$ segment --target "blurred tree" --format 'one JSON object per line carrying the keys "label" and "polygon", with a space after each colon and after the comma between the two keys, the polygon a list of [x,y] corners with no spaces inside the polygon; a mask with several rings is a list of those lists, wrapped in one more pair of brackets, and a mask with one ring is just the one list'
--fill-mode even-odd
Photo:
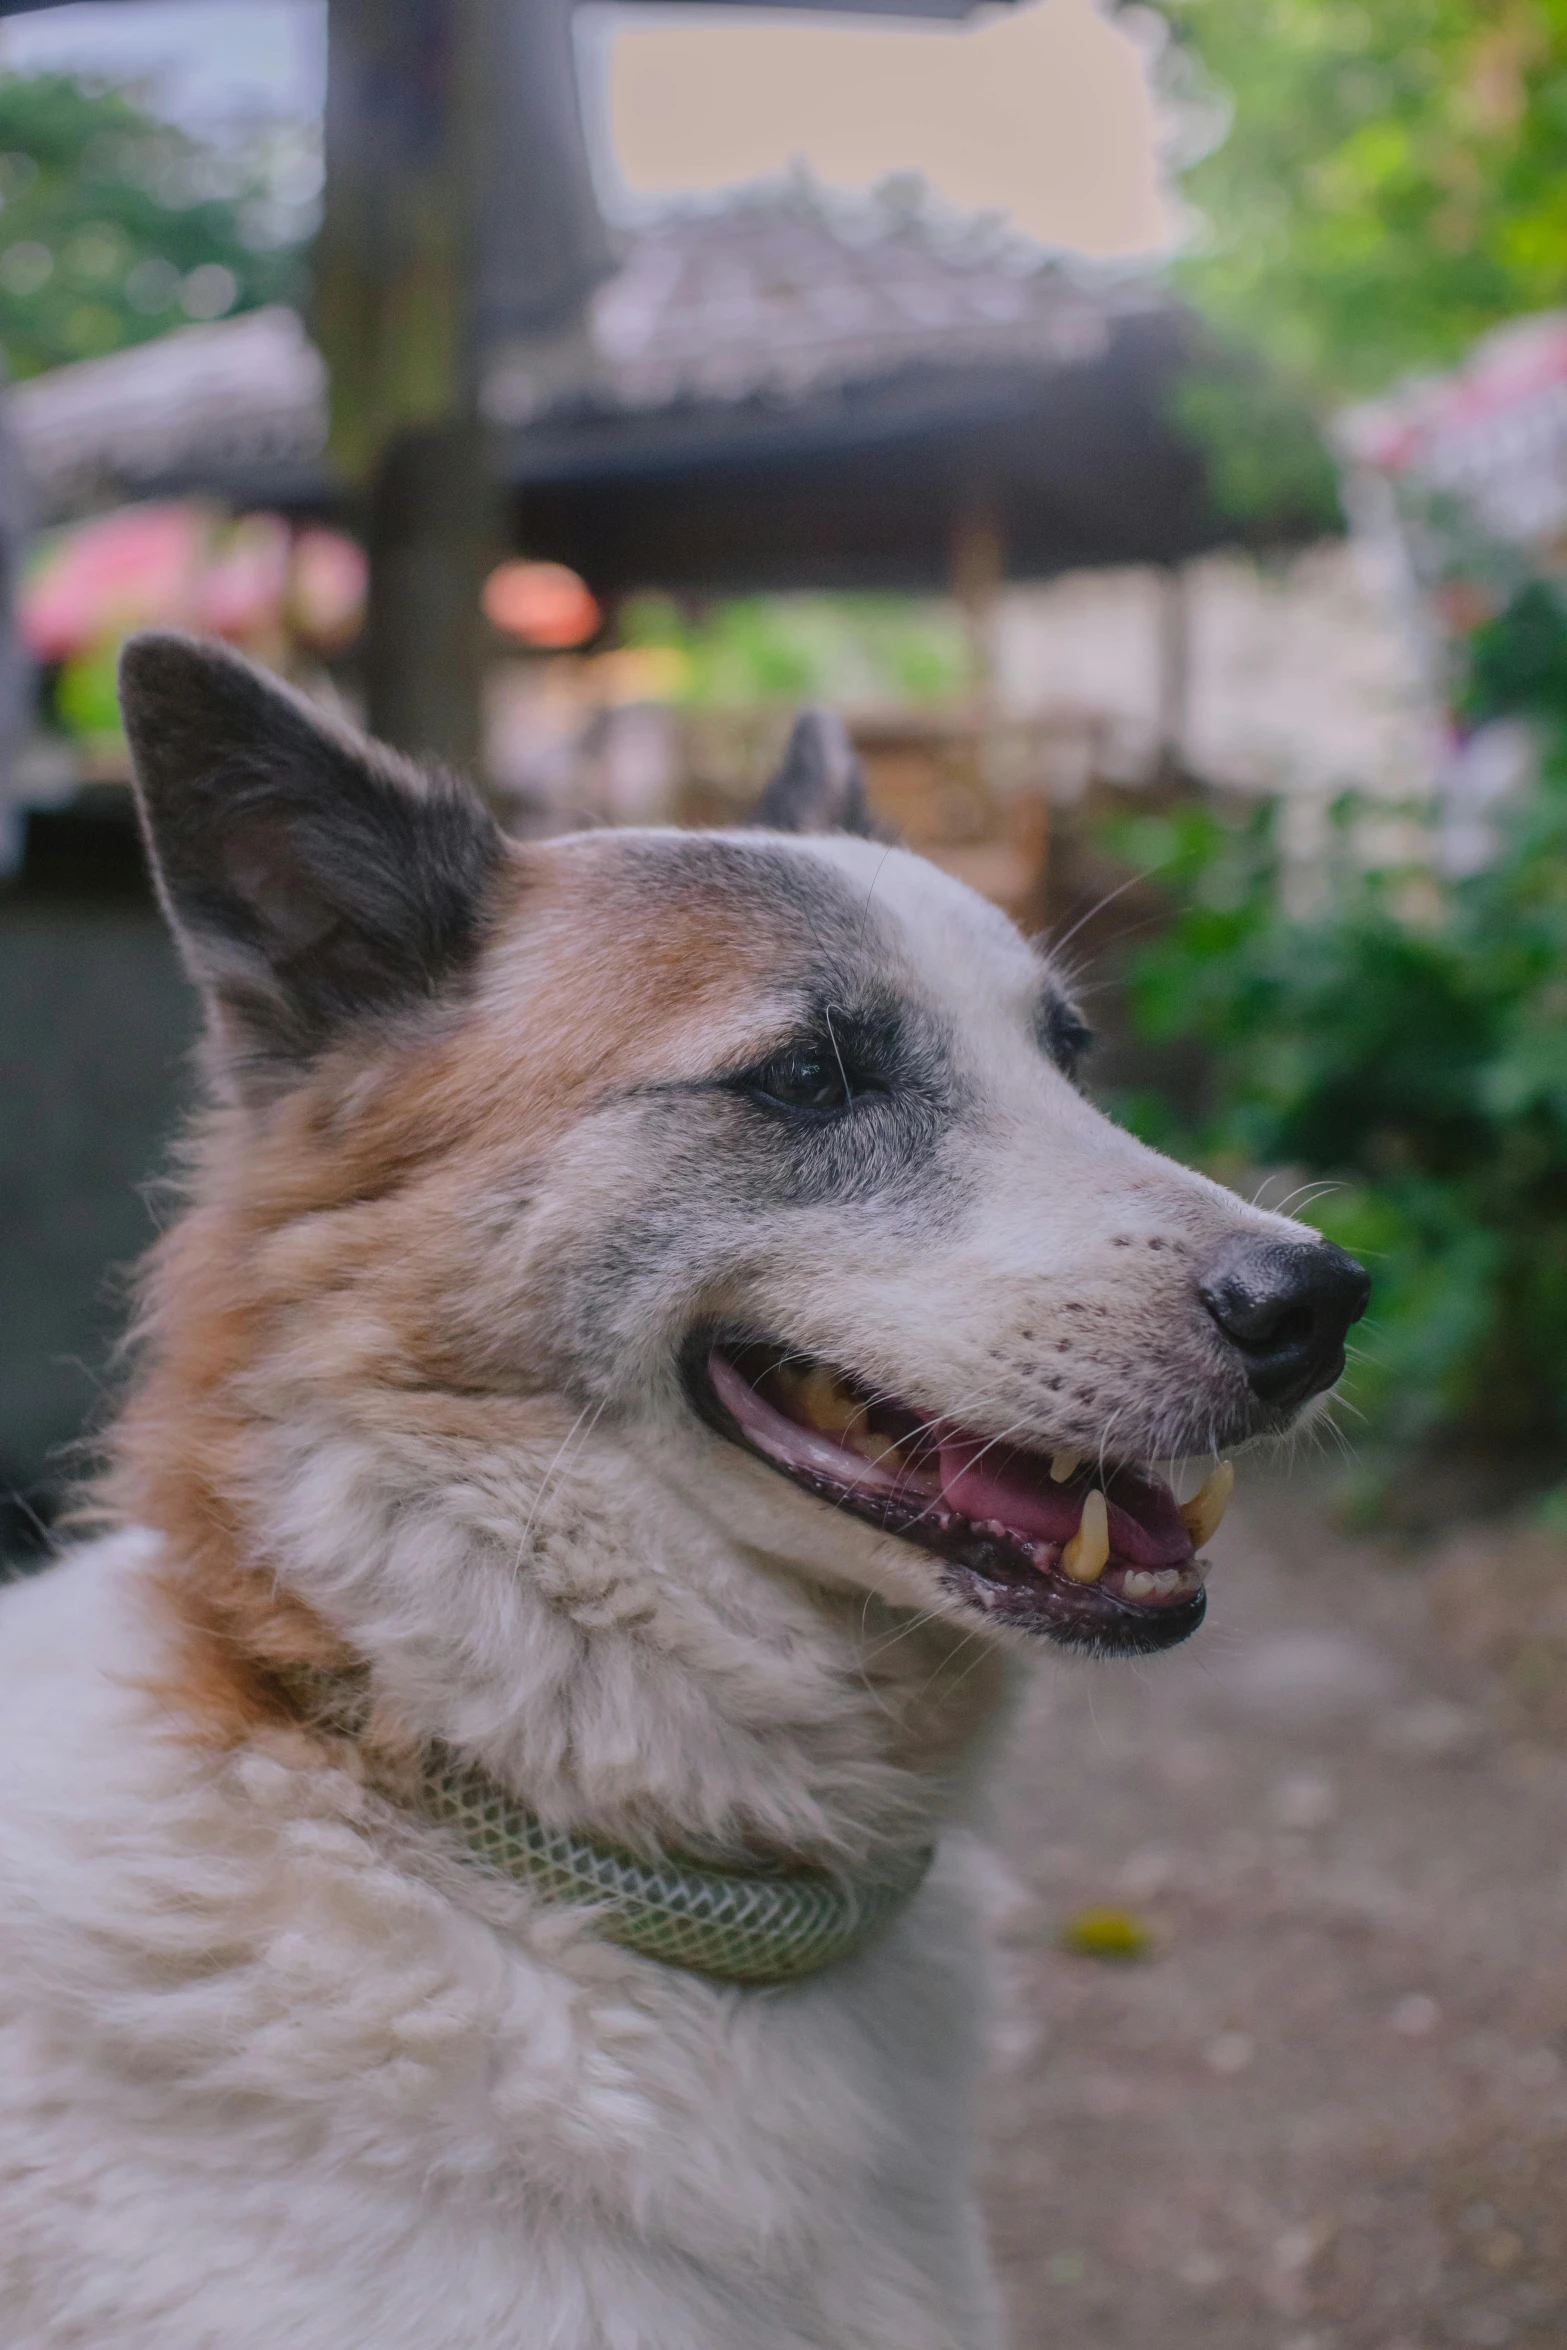
{"label": "blurred tree", "polygon": [[1161,71],[1177,113],[1196,129],[1181,182],[1206,231],[1180,269],[1189,291],[1214,320],[1251,338],[1323,398],[1374,392],[1403,370],[1453,362],[1492,324],[1567,300],[1567,0],[1159,0],[1172,34]]}
{"label": "blurred tree", "polygon": [[270,300],[300,298],[300,247],[312,230],[321,174],[306,134],[293,126],[264,129],[222,151],[147,113],[121,91],[96,89],[65,75],[0,78],[0,341],[12,376],[22,377],[151,338],[176,325],[222,317]]}

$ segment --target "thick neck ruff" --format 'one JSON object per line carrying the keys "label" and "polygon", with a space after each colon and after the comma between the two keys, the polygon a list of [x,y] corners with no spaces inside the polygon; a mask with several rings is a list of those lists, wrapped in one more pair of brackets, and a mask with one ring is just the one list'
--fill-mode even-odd
{"label": "thick neck ruff", "polygon": [[[850,1878],[815,1870],[728,1870],[669,1854],[650,1860],[594,1837],[543,1823],[485,1771],[438,1742],[422,1751],[411,1774],[399,1768],[394,1786],[373,1780],[380,1792],[462,1838],[473,1858],[547,1902],[589,1906],[604,1937],[651,1959],[720,1981],[757,1987],[792,1982],[816,1973],[870,1944],[893,1922],[922,1883],[934,1856],[930,1847],[904,1852],[873,1873]],[[371,1700],[363,1674],[289,1674],[287,1690],[304,1715],[321,1728],[358,1740],[369,1720]]]}

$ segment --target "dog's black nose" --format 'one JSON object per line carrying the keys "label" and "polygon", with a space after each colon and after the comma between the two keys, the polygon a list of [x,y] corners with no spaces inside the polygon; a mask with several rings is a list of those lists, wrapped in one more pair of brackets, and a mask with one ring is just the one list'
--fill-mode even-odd
{"label": "dog's black nose", "polygon": [[1370,1278],[1358,1262],[1332,1243],[1254,1237],[1230,1241],[1213,1262],[1199,1286],[1201,1301],[1223,1335],[1241,1355],[1252,1391],[1265,1403],[1295,1404],[1331,1385],[1343,1370],[1345,1333],[1364,1312],[1370,1295]]}

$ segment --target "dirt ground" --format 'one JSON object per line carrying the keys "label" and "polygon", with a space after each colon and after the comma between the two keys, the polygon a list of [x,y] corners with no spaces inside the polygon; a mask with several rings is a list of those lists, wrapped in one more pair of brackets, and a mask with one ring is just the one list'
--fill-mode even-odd
{"label": "dirt ground", "polygon": [[[1042,1664],[997,1823],[1005,1991],[988,2115],[986,2197],[1022,2350],[1567,2350],[1567,1544],[1539,1535],[1469,1528],[1417,1549],[1337,1533],[1301,1483],[1252,1483],[1216,1542],[1208,1625],[1184,1651],[1141,1667]],[[1105,1903],[1134,1913],[1154,1931],[1153,1956],[1122,1963],[1064,1955],[1055,1938],[1072,1913]]]}

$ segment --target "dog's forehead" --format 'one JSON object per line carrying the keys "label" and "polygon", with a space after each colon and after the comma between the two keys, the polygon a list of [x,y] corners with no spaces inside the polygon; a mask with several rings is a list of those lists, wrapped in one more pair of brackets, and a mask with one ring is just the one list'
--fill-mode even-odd
{"label": "dog's forehead", "polygon": [[855,904],[878,916],[922,981],[953,1010],[991,1011],[1001,1001],[1030,1000],[1038,996],[1047,968],[1006,915],[988,901],[923,858],[901,849],[840,834],[802,839],[795,851],[836,876]]}
{"label": "dog's forehead", "polygon": [[553,845],[590,881],[595,911],[614,928],[682,940],[683,953],[721,964],[732,959],[760,978],[772,961],[793,981],[806,977],[814,961],[839,978],[850,966],[934,998],[956,1017],[1038,999],[1047,969],[1005,915],[974,892],[907,850],[843,835],[788,836],[757,831],[687,834],[659,830],[579,835]]}

